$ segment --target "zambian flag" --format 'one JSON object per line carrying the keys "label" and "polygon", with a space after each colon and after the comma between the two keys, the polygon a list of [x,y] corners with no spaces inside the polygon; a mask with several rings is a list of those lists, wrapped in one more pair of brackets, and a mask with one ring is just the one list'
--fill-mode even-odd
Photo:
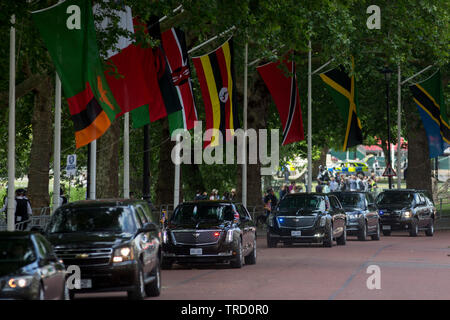
{"label": "zambian flag", "polygon": [[[213,129],[220,130],[223,137],[229,140],[234,133],[234,130],[239,127],[237,107],[235,100],[236,93],[234,76],[233,49],[233,41],[230,39],[217,49],[210,53],[199,57],[192,58],[196,70],[200,85],[205,108],[206,118],[206,130]],[[205,136],[205,142],[204,147],[211,146],[218,146],[219,142],[214,134],[210,134]]]}
{"label": "zambian flag", "polygon": [[32,17],[40,32],[54,64],[61,81],[64,94],[68,100],[69,107],[75,130],[76,147],[79,148],[99,138],[109,127],[116,116],[121,111],[112,94],[104,74],[104,70],[97,46],[92,7],[90,0],[67,0],[48,8],[33,12]]}
{"label": "zambian flag", "polygon": [[[320,74],[321,79],[327,84],[327,88],[339,110],[341,115],[347,124],[346,127],[343,149],[345,151],[349,148],[363,143],[362,128],[358,115],[358,109],[359,109],[355,79],[354,75],[350,78],[342,66],[341,66],[324,73]],[[352,66],[354,70],[354,62],[352,58]]]}
{"label": "zambian flag", "polygon": [[450,131],[449,122],[447,116],[447,110],[444,103],[444,98],[440,71],[437,71],[435,74],[425,81],[410,86],[413,95],[413,99],[417,106],[422,119],[423,124],[426,131],[429,147],[429,158],[435,158],[443,154],[445,149],[450,146]]}

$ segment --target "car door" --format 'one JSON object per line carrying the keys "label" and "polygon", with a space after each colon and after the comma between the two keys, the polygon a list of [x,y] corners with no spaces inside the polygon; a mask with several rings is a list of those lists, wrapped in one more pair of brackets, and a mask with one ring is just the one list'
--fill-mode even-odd
{"label": "car door", "polygon": [[365,209],[366,207],[365,213],[369,232],[375,231],[377,229],[378,219],[378,213],[375,209],[372,198],[369,194],[365,193],[364,195],[365,199]]}
{"label": "car door", "polygon": [[429,225],[431,219],[434,211],[433,210],[433,206],[431,201],[425,194],[421,193],[421,195],[423,199],[425,204],[425,208],[426,208],[424,212],[423,219],[424,227]]}
{"label": "car door", "polygon": [[65,280],[64,277],[64,269],[58,261],[56,257],[50,244],[39,234],[34,235],[34,240],[39,258],[39,265],[44,292],[45,299],[59,299],[62,295],[63,285]]}
{"label": "car door", "polygon": [[244,205],[240,204],[240,209],[242,213],[246,218],[245,232],[246,234],[246,244],[248,248],[248,251],[251,251],[253,249],[254,241],[256,238],[256,229],[255,224],[250,214]]}
{"label": "car door", "polygon": [[414,207],[416,214],[417,219],[418,217],[418,225],[420,229],[423,226],[424,222],[423,223],[424,218],[424,214],[426,210],[424,199],[422,197],[419,193],[415,193],[414,196]]}
{"label": "car door", "polygon": [[[136,240],[136,246],[138,246],[140,251],[143,264],[144,273],[150,273],[154,267],[157,259],[158,242],[156,241],[155,236],[152,232],[144,232],[137,235]],[[136,205],[135,210],[137,217],[140,221],[143,228],[147,223],[153,222],[149,216],[145,214],[144,208],[140,205]]]}
{"label": "car door", "polygon": [[339,237],[342,233],[344,231],[345,225],[345,212],[337,198],[334,196],[330,196],[328,197],[330,204],[330,213],[332,217],[333,223],[333,233],[335,237]]}

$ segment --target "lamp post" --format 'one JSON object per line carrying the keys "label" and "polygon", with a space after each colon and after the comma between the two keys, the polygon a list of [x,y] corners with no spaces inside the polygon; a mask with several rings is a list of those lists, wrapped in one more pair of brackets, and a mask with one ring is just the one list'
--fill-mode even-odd
{"label": "lamp post", "polygon": [[[391,141],[390,128],[390,119],[389,98],[389,82],[391,78],[391,74],[394,72],[387,66],[385,66],[381,71],[384,75],[386,86],[386,99],[387,121],[387,130],[388,135],[387,148],[388,152],[387,159],[387,167],[388,165],[391,169],[392,168],[391,161],[391,154],[390,145]],[[389,185],[389,189],[392,189],[392,176],[388,176]]]}

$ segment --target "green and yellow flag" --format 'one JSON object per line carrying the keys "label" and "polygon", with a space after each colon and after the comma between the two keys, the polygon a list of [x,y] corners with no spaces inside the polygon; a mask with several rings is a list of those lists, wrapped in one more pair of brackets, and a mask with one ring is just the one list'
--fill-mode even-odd
{"label": "green and yellow flag", "polygon": [[[321,78],[327,86],[327,88],[339,110],[341,115],[347,122],[343,147],[344,152],[351,147],[356,146],[363,143],[362,128],[358,115],[358,110],[359,108],[357,96],[357,90],[354,75],[349,77],[342,66],[338,67],[325,73],[320,74]],[[352,57],[352,66],[354,70],[354,62]]]}
{"label": "green and yellow flag", "polygon": [[97,139],[104,133],[121,110],[115,100],[104,75],[104,70],[97,46],[92,5],[90,0],[67,0],[51,7],[33,12],[32,16],[35,23],[40,32],[60,78],[64,94],[68,100],[69,107],[75,130],[76,147],[79,148]]}

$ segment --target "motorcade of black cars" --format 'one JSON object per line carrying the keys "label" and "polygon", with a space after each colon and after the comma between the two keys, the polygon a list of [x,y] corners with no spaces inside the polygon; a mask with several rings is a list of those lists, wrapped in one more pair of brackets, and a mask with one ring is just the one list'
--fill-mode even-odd
{"label": "motorcade of black cars", "polygon": [[45,229],[44,234],[54,246],[56,254],[63,260],[66,267],[73,265],[79,267],[81,275],[80,287],[69,291],[72,296],[77,293],[96,292],[127,291],[129,299],[142,299],[146,296],[159,296],[161,288],[160,262],[161,258],[159,216],[152,213],[147,203],[139,200],[115,199],[111,200],[89,200],[74,202],[57,209]]}
{"label": "motorcade of black cars", "polygon": [[374,204],[374,200],[371,194],[366,192],[350,191],[332,192],[338,198],[347,216],[347,223],[346,225],[347,235],[357,236],[358,240],[363,241],[367,240],[367,237],[370,236],[372,240],[379,240],[381,232],[380,221],[378,211]]}
{"label": "motorcade of black cars", "polygon": [[0,299],[41,300],[53,299],[58,300],[67,300],[70,298],[68,289],[66,285],[66,270],[62,261],[57,258],[50,243],[40,234],[28,232],[19,232],[0,232]]}
{"label": "motorcade of black cars", "polygon": [[285,244],[300,243],[321,243],[326,247],[332,247],[334,239],[340,245],[346,245],[346,216],[345,212],[336,196],[327,194],[315,193],[297,193],[286,195],[279,203],[268,217],[267,245],[269,248],[276,247],[279,241]]}
{"label": "motorcade of black cars", "polygon": [[242,204],[238,204],[228,201],[194,201],[180,204],[174,211],[167,224],[163,234],[163,256],[162,267],[168,269],[172,267],[173,263],[208,263],[229,262],[231,267],[240,268],[245,264],[256,264],[256,229],[255,224],[246,208]]}
{"label": "motorcade of black cars", "polygon": [[410,189],[403,189],[401,190],[387,190],[381,193],[377,196],[376,203],[379,213],[383,235],[387,236],[391,235],[391,231],[400,230],[404,230],[409,231],[409,235],[414,237],[418,235],[419,231],[424,231],[427,236],[434,236],[434,223],[436,215],[436,209],[430,199],[421,191]]}

